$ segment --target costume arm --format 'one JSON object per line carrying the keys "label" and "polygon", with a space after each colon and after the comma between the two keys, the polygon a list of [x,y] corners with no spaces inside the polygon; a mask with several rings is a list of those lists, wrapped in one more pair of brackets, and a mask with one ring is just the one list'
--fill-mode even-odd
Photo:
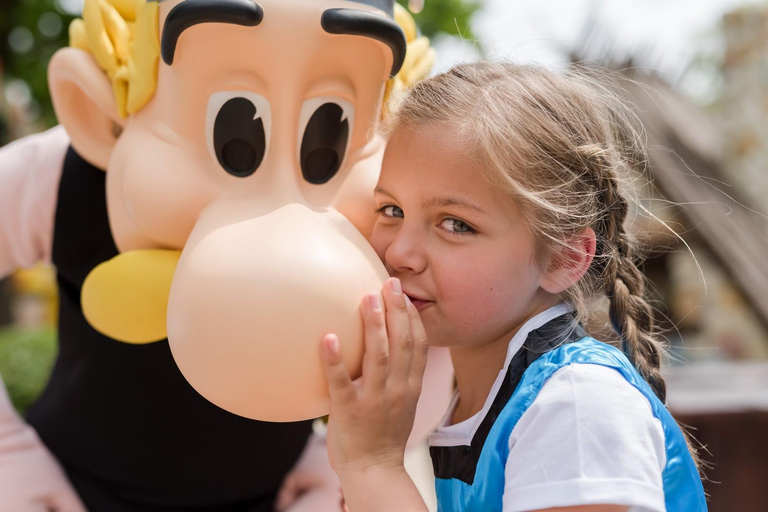
{"label": "costume arm", "polygon": [[[23,138],[0,149],[0,278],[17,268],[30,266],[39,261],[50,261],[58,186],[70,138],[61,126],[43,133]],[[35,430],[23,421],[14,410],[0,377],[0,494],[5,510],[35,511],[54,510],[61,512],[85,512],[85,508],[67,480],[60,466],[40,440]]]}
{"label": "costume arm", "polygon": [[449,406],[454,394],[454,374],[449,349],[441,347],[430,347],[427,364],[422,383],[422,390],[417,407],[415,420],[405,455],[405,467],[427,506],[431,510],[437,510],[437,502],[435,490],[434,474],[427,444],[428,435],[435,431]]}
{"label": "costume arm", "polygon": [[454,392],[454,374],[449,349],[440,347],[430,347],[427,363],[422,383],[422,389],[417,408],[415,421],[409,440],[409,449],[426,442],[429,434],[435,431],[451,402]]}
{"label": "costume arm", "polygon": [[0,148],[0,279],[18,268],[28,267],[39,261],[50,261],[55,207],[64,158],[69,144],[69,138],[63,127],[56,127],[40,134],[26,137]]}
{"label": "costume arm", "polygon": [[85,508],[66,477],[58,462],[39,439],[36,431],[22,420],[13,408],[0,376],[0,498],[0,509],[29,512],[55,511],[60,512],[86,512]]}

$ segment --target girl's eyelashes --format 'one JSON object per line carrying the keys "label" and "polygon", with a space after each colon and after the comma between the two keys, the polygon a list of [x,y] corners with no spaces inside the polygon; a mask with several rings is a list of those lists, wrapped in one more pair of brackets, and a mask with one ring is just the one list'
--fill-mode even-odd
{"label": "girl's eyelashes", "polygon": [[384,217],[393,218],[404,218],[404,213],[402,209],[394,205],[386,204],[376,210],[376,213],[382,214]]}
{"label": "girl's eyelashes", "polygon": [[440,228],[452,234],[457,235],[472,234],[476,234],[476,230],[471,226],[467,223],[461,220],[453,218],[444,218],[440,223]]}
{"label": "girl's eyelashes", "polygon": [[[477,235],[477,230],[465,221],[451,217],[446,217],[439,221],[438,227],[450,234],[459,236],[468,234]],[[398,206],[391,204],[385,204],[375,210],[376,213],[388,219],[400,219],[404,218],[404,211]]]}

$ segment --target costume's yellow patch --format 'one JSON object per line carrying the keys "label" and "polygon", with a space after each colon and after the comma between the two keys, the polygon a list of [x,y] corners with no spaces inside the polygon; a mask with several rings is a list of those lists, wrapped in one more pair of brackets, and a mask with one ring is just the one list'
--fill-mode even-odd
{"label": "costume's yellow patch", "polygon": [[90,272],[83,285],[81,300],[84,316],[94,329],[111,338],[128,343],[143,344],[159,341],[167,337],[166,320],[168,301],[172,279],[181,254],[179,251],[161,250],[140,250],[123,253],[110,260],[99,265]]}

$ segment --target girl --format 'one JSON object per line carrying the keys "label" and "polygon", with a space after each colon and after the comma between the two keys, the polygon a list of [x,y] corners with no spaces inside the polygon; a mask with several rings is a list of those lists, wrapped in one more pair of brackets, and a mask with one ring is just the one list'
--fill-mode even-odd
{"label": "girl", "polygon": [[[426,509],[403,467],[403,450],[414,416],[427,344],[450,347],[458,388],[455,400],[430,442],[440,510],[505,511],[557,510],[612,511],[706,511],[702,484],[684,435],[664,406],[665,384],[659,370],[662,347],[653,334],[652,310],[643,298],[643,281],[625,225],[629,205],[620,189],[620,178],[644,163],[644,156],[634,118],[609,90],[573,73],[563,76],[527,66],[484,63],[461,66],[417,85],[396,114],[376,193],[379,216],[370,240],[392,276],[380,297],[366,297],[361,308],[367,335],[362,381],[352,384],[340,358],[338,337],[328,334],[320,345],[331,397],[328,431],[329,456],[351,511]],[[581,326],[589,300],[607,296],[611,323],[622,342],[622,351],[590,338]]]}

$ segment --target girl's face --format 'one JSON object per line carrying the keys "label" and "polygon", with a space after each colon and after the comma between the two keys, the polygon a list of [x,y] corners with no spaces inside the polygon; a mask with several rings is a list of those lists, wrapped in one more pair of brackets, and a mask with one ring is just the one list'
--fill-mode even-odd
{"label": "girl's face", "polygon": [[479,162],[474,160],[452,127],[446,124],[435,124],[415,129],[405,126],[396,130],[388,144],[375,196],[379,214],[370,241],[391,275],[402,280],[403,289],[419,310],[431,344],[438,346],[483,346],[497,341],[507,344],[510,336],[523,322],[556,302],[556,298],[539,287],[543,278],[534,258],[534,238],[511,199],[488,184],[480,174]]}

